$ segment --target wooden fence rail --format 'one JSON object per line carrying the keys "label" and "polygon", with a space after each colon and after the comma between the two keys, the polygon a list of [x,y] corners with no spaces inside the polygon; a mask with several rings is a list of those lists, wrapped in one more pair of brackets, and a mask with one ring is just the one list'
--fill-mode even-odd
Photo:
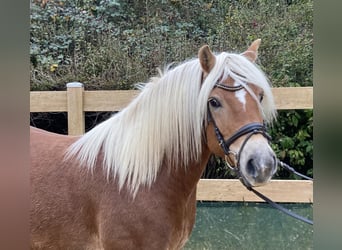
{"label": "wooden fence rail", "polygon": [[[74,82],[67,84],[67,91],[34,91],[30,92],[30,112],[68,112],[68,135],[80,135],[84,133],[85,129],[85,112],[96,111],[119,111],[127,105],[140,91],[134,90],[96,91],[85,91],[82,83]],[[237,180],[215,180],[201,179],[198,185],[197,200],[230,201],[244,201],[259,202],[261,200],[248,190]],[[313,186],[311,181],[291,180],[272,180],[268,185],[256,188],[258,190],[275,201],[280,202],[302,202],[309,203],[313,202]],[[272,90],[278,110],[305,109],[313,109],[313,87],[286,87],[284,88],[273,88]]]}

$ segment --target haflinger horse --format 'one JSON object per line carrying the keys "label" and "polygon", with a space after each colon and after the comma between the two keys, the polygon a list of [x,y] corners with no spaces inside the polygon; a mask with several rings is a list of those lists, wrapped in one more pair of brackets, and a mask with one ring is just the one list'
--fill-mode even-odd
{"label": "haflinger horse", "polygon": [[237,173],[245,186],[257,186],[267,183],[276,171],[275,155],[270,146],[264,124],[272,122],[276,116],[275,107],[269,82],[262,71],[255,64],[260,38],[252,43],[246,51],[240,54],[223,52],[218,54],[213,54],[207,45],[199,49],[198,57],[168,69],[142,86],[140,94],[125,108],[80,137],[55,134],[31,127],[31,210],[30,215],[31,249],[181,249],[189,237],[195,221],[196,205],[196,186],[211,155],[221,156]]}

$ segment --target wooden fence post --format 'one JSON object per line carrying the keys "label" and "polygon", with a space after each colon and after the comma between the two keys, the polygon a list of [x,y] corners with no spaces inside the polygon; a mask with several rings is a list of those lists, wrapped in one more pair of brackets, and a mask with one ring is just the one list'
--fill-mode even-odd
{"label": "wooden fence post", "polygon": [[83,96],[84,88],[82,83],[76,82],[66,83],[67,89],[67,97],[68,119],[68,134],[71,135],[80,135],[84,134],[85,130],[85,118],[83,106]]}

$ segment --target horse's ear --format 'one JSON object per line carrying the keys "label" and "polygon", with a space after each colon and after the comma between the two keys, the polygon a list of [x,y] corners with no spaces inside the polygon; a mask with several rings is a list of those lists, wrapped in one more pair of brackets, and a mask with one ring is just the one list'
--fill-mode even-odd
{"label": "horse's ear", "polygon": [[216,59],[215,57],[209,48],[209,46],[207,45],[205,45],[200,48],[198,55],[201,66],[204,72],[209,73],[214,66],[215,64]]}
{"label": "horse's ear", "polygon": [[244,56],[252,62],[255,62],[256,58],[257,60],[258,54],[258,49],[260,45],[261,41],[261,39],[258,39],[252,42],[252,43],[247,50],[243,53],[241,54]]}

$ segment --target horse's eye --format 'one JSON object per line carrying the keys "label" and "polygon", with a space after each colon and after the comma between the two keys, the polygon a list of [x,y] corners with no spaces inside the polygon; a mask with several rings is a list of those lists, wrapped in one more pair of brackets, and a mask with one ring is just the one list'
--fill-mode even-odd
{"label": "horse's eye", "polygon": [[221,106],[221,105],[219,101],[215,98],[210,98],[209,101],[210,105],[214,108],[222,107]]}
{"label": "horse's eye", "polygon": [[259,102],[261,103],[263,101],[264,95],[262,92],[259,96]]}

